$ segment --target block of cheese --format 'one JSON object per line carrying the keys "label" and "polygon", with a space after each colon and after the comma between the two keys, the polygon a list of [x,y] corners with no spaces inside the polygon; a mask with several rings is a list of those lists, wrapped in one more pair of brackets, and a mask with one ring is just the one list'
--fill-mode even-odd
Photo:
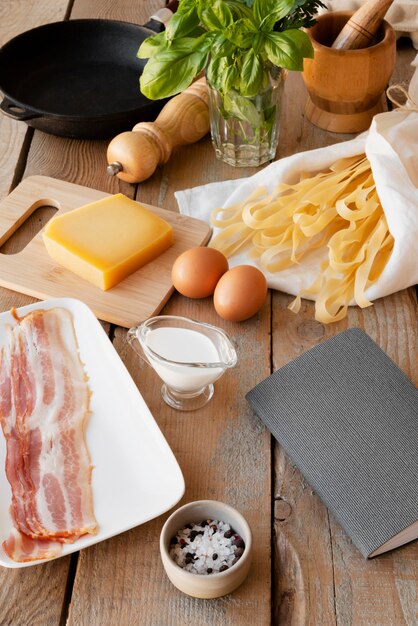
{"label": "block of cheese", "polygon": [[47,225],[42,236],[48,253],[55,261],[103,290],[107,290],[165,251],[173,242],[173,229],[168,223],[138,203],[120,193],[86,205],[53,218]]}

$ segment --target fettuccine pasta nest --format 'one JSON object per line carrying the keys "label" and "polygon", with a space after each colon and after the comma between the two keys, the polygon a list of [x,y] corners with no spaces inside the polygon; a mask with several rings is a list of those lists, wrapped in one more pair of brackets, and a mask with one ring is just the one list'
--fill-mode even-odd
{"label": "fettuccine pasta nest", "polygon": [[301,297],[312,296],[315,301],[315,317],[319,322],[328,323],[340,320],[346,316],[349,303],[353,300],[362,308],[372,304],[365,296],[365,291],[381,274],[392,252],[394,240],[389,231],[385,215],[378,196],[369,161],[362,153],[354,157],[337,160],[327,171],[312,176],[301,174],[299,182],[292,184],[280,183],[271,195],[265,188],[258,188],[243,202],[227,208],[216,208],[211,215],[211,223],[222,230],[209,243],[229,257],[245,249],[263,270],[270,273],[276,273],[297,263],[313,250],[326,246],[328,250],[327,257],[321,264],[318,276],[308,288],[299,293],[289,308],[296,313],[300,310]]}

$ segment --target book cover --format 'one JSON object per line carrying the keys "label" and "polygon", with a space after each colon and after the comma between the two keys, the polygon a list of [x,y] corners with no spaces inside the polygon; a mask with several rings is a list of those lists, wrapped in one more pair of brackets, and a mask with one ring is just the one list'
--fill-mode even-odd
{"label": "book cover", "polygon": [[361,329],[350,329],[316,346],[275,372],[249,392],[246,397],[256,412],[365,557],[372,557],[394,548],[418,537],[418,390],[384,352]]}

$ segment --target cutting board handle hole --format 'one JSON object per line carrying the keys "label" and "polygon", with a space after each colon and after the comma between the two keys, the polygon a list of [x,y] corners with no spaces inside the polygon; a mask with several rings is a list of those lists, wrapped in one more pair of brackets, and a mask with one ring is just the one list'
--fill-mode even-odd
{"label": "cutting board handle hole", "polygon": [[37,201],[31,205],[23,215],[7,231],[0,240],[0,254],[9,255],[14,255],[24,250],[29,243],[33,240],[55,214],[60,207],[59,203],[49,199],[43,199]]}

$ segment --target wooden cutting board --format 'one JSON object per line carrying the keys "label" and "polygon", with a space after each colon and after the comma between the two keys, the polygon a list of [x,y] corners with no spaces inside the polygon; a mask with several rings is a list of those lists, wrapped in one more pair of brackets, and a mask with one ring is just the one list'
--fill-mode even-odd
{"label": "wooden cutting board", "polygon": [[[175,242],[167,251],[109,290],[105,292],[57,264],[48,256],[42,238],[42,231],[37,234],[20,253],[12,255],[0,254],[0,286],[44,300],[49,298],[72,297],[84,301],[100,319],[128,328],[158,313],[167,301],[174,290],[171,280],[171,267],[178,255],[189,248],[205,244],[209,239],[211,232],[209,225],[200,220],[144,204],[148,208],[171,224],[174,230]],[[111,195],[97,190],[43,176],[32,176],[25,179],[0,204],[0,246],[4,243],[35,210],[42,206],[52,206],[58,208],[57,215]]]}

